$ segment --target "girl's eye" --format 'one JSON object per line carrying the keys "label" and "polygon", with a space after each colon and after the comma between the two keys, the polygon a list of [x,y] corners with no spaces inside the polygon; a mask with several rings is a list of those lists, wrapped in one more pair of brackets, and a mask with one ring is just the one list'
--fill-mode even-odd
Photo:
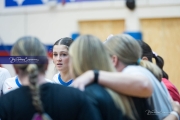
{"label": "girl's eye", "polygon": [[53,56],[57,56],[57,54],[53,54]]}
{"label": "girl's eye", "polygon": [[68,55],[66,54],[61,54],[60,56],[64,57]]}

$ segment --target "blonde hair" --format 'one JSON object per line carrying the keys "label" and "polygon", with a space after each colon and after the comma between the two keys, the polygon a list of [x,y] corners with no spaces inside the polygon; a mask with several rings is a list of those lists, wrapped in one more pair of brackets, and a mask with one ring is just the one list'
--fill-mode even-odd
{"label": "blonde hair", "polygon": [[162,71],[154,64],[148,61],[143,60],[137,61],[141,58],[142,54],[142,50],[140,46],[136,40],[130,36],[125,34],[120,34],[122,35],[116,35],[110,38],[105,44],[106,47],[110,55],[116,55],[120,61],[124,63],[126,65],[130,65],[137,64],[141,65],[141,66],[146,68],[151,72],[153,73],[155,77],[159,80],[161,80],[162,76]]}
{"label": "blonde hair", "polygon": [[[22,70],[23,74],[28,75],[29,75],[30,88],[32,97],[32,103],[34,106],[37,112],[41,115],[43,120],[51,120],[51,119],[48,115],[44,113],[44,111],[42,103],[40,99],[40,94],[39,85],[37,84],[38,78],[38,74],[40,73],[44,73],[45,71],[45,64],[15,64],[14,66],[19,69]],[[17,41],[13,46],[11,51],[11,55],[14,56],[44,56],[44,58],[47,58],[46,50],[45,47],[37,38],[33,37],[23,37],[18,40]]]}
{"label": "blonde hair", "polygon": [[[95,70],[93,69],[108,71],[116,71],[104,46],[99,39],[91,35],[83,35],[79,37],[73,42],[73,43],[70,48],[69,53],[72,60],[73,72],[76,78],[77,77],[79,76],[88,70]],[[123,114],[125,114],[129,116],[130,118],[134,119],[134,116],[131,107],[132,104],[130,99],[126,96],[119,94],[107,88],[106,89],[107,91],[111,96],[117,107],[122,110]]]}

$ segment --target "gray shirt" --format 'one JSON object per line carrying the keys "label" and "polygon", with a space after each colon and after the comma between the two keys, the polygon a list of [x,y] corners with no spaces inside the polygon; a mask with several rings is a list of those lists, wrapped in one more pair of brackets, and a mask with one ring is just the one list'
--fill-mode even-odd
{"label": "gray shirt", "polygon": [[148,115],[157,114],[160,120],[161,120],[163,119],[169,115],[171,111],[173,111],[171,102],[171,98],[167,90],[167,89],[163,83],[159,82],[157,78],[148,70],[147,69],[140,66],[134,65],[130,65],[125,68],[124,68],[122,72],[125,73],[126,73],[130,75],[142,75],[147,77],[151,82],[153,86],[153,92],[152,97],[149,98],[150,105],[152,105],[154,109],[152,110],[150,110],[144,111],[150,114]]}

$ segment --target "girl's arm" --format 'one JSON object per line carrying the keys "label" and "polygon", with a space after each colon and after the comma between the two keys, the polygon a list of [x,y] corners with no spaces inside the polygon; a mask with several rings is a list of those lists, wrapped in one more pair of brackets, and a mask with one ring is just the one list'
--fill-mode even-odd
{"label": "girl's arm", "polygon": [[[99,71],[98,82],[98,84],[102,85],[115,91],[119,93],[120,93],[131,96],[142,97],[144,98],[149,97],[152,95],[153,88],[150,80],[146,77],[142,75],[129,75],[125,73],[115,72],[113,72]],[[93,82],[94,80],[94,73],[91,69],[75,79],[73,83],[73,86],[82,90],[84,90],[84,87],[89,84]]]}

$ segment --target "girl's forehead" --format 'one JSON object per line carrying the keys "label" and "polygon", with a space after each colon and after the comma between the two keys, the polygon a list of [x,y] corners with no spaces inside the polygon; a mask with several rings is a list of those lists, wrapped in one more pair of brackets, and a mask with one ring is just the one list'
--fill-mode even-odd
{"label": "girl's forehead", "polygon": [[66,45],[56,45],[53,47],[53,51],[59,52],[63,51],[68,52],[68,49]]}

